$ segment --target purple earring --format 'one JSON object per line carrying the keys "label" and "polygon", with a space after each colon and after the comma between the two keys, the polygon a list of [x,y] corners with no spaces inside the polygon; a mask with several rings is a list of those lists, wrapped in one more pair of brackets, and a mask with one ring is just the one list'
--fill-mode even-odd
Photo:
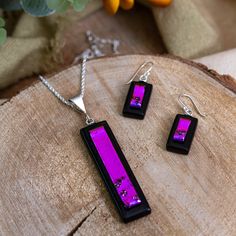
{"label": "purple earring", "polygon": [[[131,84],[127,95],[123,110],[123,116],[138,119],[144,119],[149,102],[152,90],[152,84],[147,83],[147,81],[153,66],[153,62],[144,62],[138,69],[132,77],[127,84]],[[134,81],[134,79],[139,75],[139,80],[138,81]],[[146,68],[143,74],[140,75],[140,72],[145,69]]]}
{"label": "purple earring", "polygon": [[198,122],[198,119],[192,116],[192,112],[191,109],[180,99],[183,97],[189,98],[192,103],[199,114],[203,117],[207,116],[206,115],[201,113],[190,95],[184,94],[179,95],[179,96],[178,100],[182,107],[185,113],[186,114],[177,114],[176,116],[170,132],[166,146],[166,149],[169,151],[182,154],[188,154],[192,143],[197,126]]}

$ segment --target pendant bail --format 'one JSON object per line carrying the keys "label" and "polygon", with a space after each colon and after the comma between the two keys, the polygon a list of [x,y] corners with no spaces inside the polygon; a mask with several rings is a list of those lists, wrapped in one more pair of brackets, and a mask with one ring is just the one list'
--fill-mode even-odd
{"label": "pendant bail", "polygon": [[84,103],[83,99],[84,98],[80,95],[77,96],[70,99],[69,100],[72,104],[74,107],[75,108],[86,114],[87,114]]}
{"label": "pendant bail", "polygon": [[91,124],[95,123],[94,119],[93,119],[87,114],[84,103],[82,94],[77,96],[70,99],[69,98],[69,102],[73,105],[71,106],[76,110],[81,112],[85,114],[85,119],[86,119],[85,121],[87,125],[91,125]]}

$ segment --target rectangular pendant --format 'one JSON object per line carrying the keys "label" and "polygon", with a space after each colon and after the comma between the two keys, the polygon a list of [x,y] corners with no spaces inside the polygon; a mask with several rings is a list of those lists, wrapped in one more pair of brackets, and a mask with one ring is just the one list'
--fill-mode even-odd
{"label": "rectangular pendant", "polygon": [[193,140],[198,121],[198,119],[188,115],[177,114],[176,116],[170,132],[166,146],[166,149],[169,151],[182,154],[188,154],[191,146],[192,140]]}
{"label": "rectangular pendant", "polygon": [[84,128],[80,132],[82,137],[93,159],[94,160],[106,186],[124,222],[128,222],[149,214],[151,210],[147,201],[131,169],[124,155],[107,122],[103,120],[102,122],[96,123]]}
{"label": "rectangular pendant", "polygon": [[123,115],[127,117],[139,119],[144,119],[152,91],[152,85],[142,81],[132,81],[127,95],[123,110]]}

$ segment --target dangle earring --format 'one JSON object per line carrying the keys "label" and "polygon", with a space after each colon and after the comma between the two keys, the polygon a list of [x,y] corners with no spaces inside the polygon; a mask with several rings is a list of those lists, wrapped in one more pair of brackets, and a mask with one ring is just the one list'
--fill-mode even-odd
{"label": "dangle earring", "polygon": [[192,112],[190,108],[181,100],[183,96],[184,97],[189,98],[192,103],[199,114],[200,116],[205,117],[206,115],[200,112],[193,99],[190,95],[184,94],[180,94],[178,100],[183,109],[185,113],[186,114],[177,114],[176,116],[170,132],[166,146],[166,149],[169,151],[182,154],[188,154],[191,146],[192,141],[194,137],[195,131],[197,127],[198,119],[192,116]]}
{"label": "dangle earring", "polygon": [[[139,119],[144,119],[145,115],[149,102],[152,90],[152,84],[147,83],[147,81],[153,66],[153,62],[144,62],[138,69],[131,78],[127,84],[131,84],[127,95],[123,110],[123,115],[126,117],[134,118]],[[134,79],[138,76],[139,76],[139,80],[138,81],[134,81]],[[144,73],[140,75],[139,74],[143,71],[144,71]]]}
{"label": "dangle earring", "polygon": [[123,153],[110,127],[106,121],[95,122],[88,114],[83,100],[85,91],[86,58],[83,58],[81,70],[80,94],[72,99],[67,100],[58,93],[48,82],[44,77],[40,76],[39,78],[43,83],[60,101],[85,115],[85,122],[87,126],[81,129],[80,133],[85,144],[98,169],[112,198],[124,222],[128,222],[144,216],[150,214],[151,210],[142,190],[139,185]]}

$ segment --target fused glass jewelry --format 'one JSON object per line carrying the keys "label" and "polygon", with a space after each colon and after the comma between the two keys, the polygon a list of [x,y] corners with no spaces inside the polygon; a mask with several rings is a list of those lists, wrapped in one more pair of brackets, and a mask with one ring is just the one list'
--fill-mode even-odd
{"label": "fused glass jewelry", "polygon": [[111,197],[117,208],[120,215],[125,223],[144,216],[150,214],[151,210],[147,201],[125,157],[111,129],[106,121],[96,122],[89,116],[86,110],[83,99],[85,90],[85,79],[86,67],[85,69],[86,58],[83,58],[81,74],[81,90],[79,95],[69,100],[64,99],[41,75],[40,78],[44,84],[60,101],[85,115],[87,126],[80,130],[81,136],[91,155],[109,192]]}
{"label": "fused glass jewelry", "polygon": [[204,117],[205,115],[201,113],[190,96],[186,94],[184,94],[179,96],[179,101],[183,108],[185,112],[185,114],[177,114],[176,116],[170,132],[166,146],[166,149],[169,151],[182,154],[188,154],[192,143],[197,126],[198,122],[198,119],[192,116],[192,112],[188,107],[181,99],[181,97],[185,97],[189,98],[194,105],[199,114]]}
{"label": "fused glass jewelry", "polygon": [[[126,117],[134,118],[139,119],[144,119],[149,102],[152,90],[152,84],[147,83],[148,77],[152,68],[153,64],[152,62],[147,62],[142,64],[127,84],[130,84],[130,86],[126,99],[123,110],[123,115]],[[139,74],[141,70],[145,69],[147,67],[149,68],[140,76],[139,77],[139,81],[134,81],[135,77]]]}
{"label": "fused glass jewelry", "polygon": [[102,121],[97,123],[94,123],[84,128],[80,131],[82,137],[92,157],[95,162],[103,180],[124,222],[128,222],[149,214],[151,210],[147,201],[131,169],[115,137],[111,129],[106,121]]}

